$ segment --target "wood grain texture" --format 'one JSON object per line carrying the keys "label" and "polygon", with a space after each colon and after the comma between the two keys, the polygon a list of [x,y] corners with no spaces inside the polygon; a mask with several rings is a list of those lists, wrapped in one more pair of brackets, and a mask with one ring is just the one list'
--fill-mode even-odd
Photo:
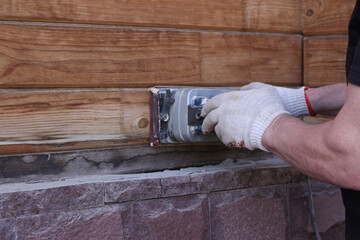
{"label": "wood grain texture", "polygon": [[277,38],[257,36],[256,35],[252,37],[251,68],[251,82],[255,81],[266,82],[278,85],[302,85],[302,38],[298,36],[278,36]]}
{"label": "wood grain texture", "polygon": [[54,149],[77,149],[76,143],[82,143],[82,147],[91,148],[94,141],[96,147],[103,146],[111,146],[132,143],[144,143],[143,139],[148,138],[149,130],[149,114],[148,103],[149,99],[147,90],[126,90],[94,90],[90,91],[82,90],[72,91],[68,90],[24,91],[0,91],[0,153],[19,151],[42,150],[49,145]]}
{"label": "wood grain texture", "polygon": [[218,33],[201,33],[201,77],[203,81],[215,83],[223,83],[228,82],[233,85],[236,85],[242,82],[251,82],[251,37],[244,35],[233,35]]}
{"label": "wood grain texture", "polygon": [[348,41],[346,36],[342,37],[329,37],[309,38],[305,38],[304,43],[304,84],[308,86],[321,86],[330,84],[341,83],[346,83],[346,72],[345,65],[346,61],[347,41]]}
{"label": "wood grain texture", "polygon": [[357,0],[303,0],[303,33],[306,35],[314,35],[337,34],[346,34],[348,30],[348,25],[351,14]]}
{"label": "wood grain texture", "polygon": [[220,84],[227,85],[241,85],[256,81],[264,82],[279,85],[302,85],[302,40],[300,36],[283,36],[247,35],[231,35],[219,33],[201,33],[201,64],[202,82],[212,85]]}
{"label": "wood grain texture", "polygon": [[206,32],[149,31],[100,28],[33,26],[7,25],[0,25],[0,88],[46,88],[79,87],[147,87],[157,85],[239,86],[254,81],[261,81],[277,84],[299,85],[301,81],[301,36],[262,35]]}
{"label": "wood grain texture", "polygon": [[149,137],[145,138],[125,139],[115,139],[93,140],[79,141],[60,143],[49,143],[45,142],[36,144],[29,144],[31,143],[26,144],[0,145],[0,155],[16,154],[31,153],[50,152],[63,151],[77,150],[90,149],[99,149],[116,147],[131,146],[139,145],[141,146],[149,144]]}
{"label": "wood grain texture", "polygon": [[228,1],[214,0],[203,1],[189,0],[169,0],[137,1],[117,0],[119,1],[107,0],[102,1],[94,0],[68,0],[64,1],[50,0],[4,0],[0,2],[0,19],[11,20],[23,20],[40,21],[63,22],[94,23],[139,26],[152,26],[208,29],[241,30],[245,31],[270,32],[284,32],[299,33],[301,30],[301,5],[299,0],[279,0],[275,1],[267,0],[232,0]]}
{"label": "wood grain texture", "polygon": [[188,85],[199,80],[199,74],[198,34],[186,32],[136,31],[113,29],[32,26],[8,25],[0,25],[1,34],[0,39],[0,87],[29,87],[33,88],[42,87],[105,87],[124,86],[141,87],[167,83],[169,85],[179,83]]}

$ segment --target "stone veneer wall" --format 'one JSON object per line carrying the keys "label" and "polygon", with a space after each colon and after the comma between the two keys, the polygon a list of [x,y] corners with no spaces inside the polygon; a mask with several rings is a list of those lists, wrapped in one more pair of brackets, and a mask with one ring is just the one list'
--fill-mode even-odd
{"label": "stone veneer wall", "polygon": [[[245,162],[229,160],[217,165],[149,173],[93,176],[84,176],[59,180],[22,183],[9,183],[0,185],[0,240],[27,239],[146,239],[192,239],[196,240],[205,239],[315,239],[308,208],[308,195],[305,177],[279,159],[274,158],[261,161]],[[340,193],[338,188],[316,181],[312,181],[318,225],[324,240],[331,239],[344,239],[344,212]]]}

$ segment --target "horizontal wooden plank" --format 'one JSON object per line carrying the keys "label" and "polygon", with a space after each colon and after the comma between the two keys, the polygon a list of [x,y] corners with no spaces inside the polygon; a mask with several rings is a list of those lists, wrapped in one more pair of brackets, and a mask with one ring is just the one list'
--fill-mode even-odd
{"label": "horizontal wooden plank", "polygon": [[113,29],[105,28],[37,26],[26,26],[1,24],[0,29],[1,33],[0,38],[0,88],[51,88],[74,87],[146,87],[158,85],[238,86],[254,81],[262,81],[276,84],[299,85],[301,81],[301,36],[285,35],[270,35],[200,32],[156,31]]}
{"label": "horizontal wooden plank", "polygon": [[0,84],[0,88],[13,87],[82,87],[147,86],[166,83],[171,84],[179,83],[187,85],[199,80],[199,57],[198,34],[186,32],[136,31],[112,29],[33,26],[5,25],[0,25]]}
{"label": "horizontal wooden plank", "polygon": [[185,0],[160,0],[146,1],[106,0],[102,1],[94,0],[76,0],[72,1],[40,0],[31,1],[25,0],[3,0],[0,5],[0,19],[11,20],[23,20],[38,21],[92,23],[125,25],[138,26],[151,26],[189,28],[236,30],[263,32],[283,32],[300,33],[301,29],[301,6],[299,0],[279,0],[275,1],[267,0],[232,0],[228,1],[214,0],[207,1]]}
{"label": "horizontal wooden plank", "polygon": [[128,146],[143,145],[148,145],[149,141],[148,137],[146,138],[126,139],[94,140],[78,141],[62,143],[46,143],[46,142],[35,144],[29,144],[31,143],[26,144],[0,145],[0,155],[16,154],[29,153],[52,152],[61,151],[78,150],[89,149],[98,149],[118,147]]}
{"label": "horizontal wooden plank", "polygon": [[306,35],[314,35],[337,34],[346,34],[348,30],[348,25],[351,14],[357,0],[303,0],[303,33]]}
{"label": "horizontal wooden plank", "polygon": [[79,90],[72,91],[68,90],[26,91],[0,91],[0,153],[24,152],[43,150],[87,148],[96,147],[102,147],[140,143],[145,144],[144,139],[148,139],[149,129],[149,96],[147,90],[95,90],[91,91]]}
{"label": "horizontal wooden plank", "polygon": [[338,83],[342,83],[346,82],[346,71],[345,67],[346,61],[347,41],[348,41],[346,36],[342,37],[335,37],[305,38],[304,43],[304,84],[308,86],[321,86],[325,85]]}
{"label": "horizontal wooden plank", "polygon": [[241,35],[233,35],[218,33],[201,33],[201,70],[202,82],[212,85],[218,84],[229,85],[240,85],[256,81],[271,83],[279,85],[302,85],[302,38],[298,36],[289,36]]}
{"label": "horizontal wooden plank", "polygon": [[302,85],[302,37],[293,36],[280,36],[276,38],[266,37],[254,36],[252,41],[251,64],[251,80],[252,82],[256,81],[265,82],[281,85]]}

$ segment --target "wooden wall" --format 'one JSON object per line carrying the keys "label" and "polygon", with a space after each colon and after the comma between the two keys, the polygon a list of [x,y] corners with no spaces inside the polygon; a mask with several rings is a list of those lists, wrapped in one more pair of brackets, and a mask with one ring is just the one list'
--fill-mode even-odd
{"label": "wooden wall", "polygon": [[346,82],[345,65],[347,42],[348,25],[351,14],[357,0],[304,0],[303,5],[303,13],[304,55],[304,84],[310,86],[320,86],[330,84]]}
{"label": "wooden wall", "polygon": [[203,86],[239,86],[255,81],[259,81],[279,85],[295,86],[304,84],[314,86],[344,81],[344,63],[346,47],[346,26],[355,1],[343,0],[261,0],[201,1],[189,0],[119,1],[107,0],[102,1],[88,0],[58,1],[53,0],[2,0],[0,7],[0,154],[51,151],[132,145],[148,145],[149,117],[147,87],[156,85]]}

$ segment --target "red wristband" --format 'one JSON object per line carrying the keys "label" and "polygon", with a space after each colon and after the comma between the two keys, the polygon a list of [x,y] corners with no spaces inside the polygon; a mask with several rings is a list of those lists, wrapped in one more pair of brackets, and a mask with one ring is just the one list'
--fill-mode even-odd
{"label": "red wristband", "polygon": [[311,106],[308,98],[305,91],[309,89],[309,87],[305,87],[304,90],[304,94],[307,107],[309,112],[311,116],[315,116],[317,115],[313,110]]}

